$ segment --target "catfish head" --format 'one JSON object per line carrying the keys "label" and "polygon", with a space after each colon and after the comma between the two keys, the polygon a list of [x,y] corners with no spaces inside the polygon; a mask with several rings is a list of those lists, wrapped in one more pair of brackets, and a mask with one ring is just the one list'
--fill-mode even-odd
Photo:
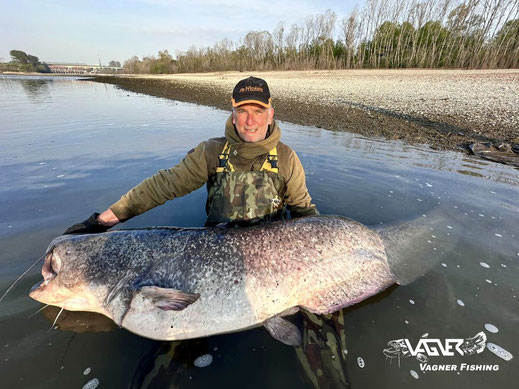
{"label": "catfish head", "polygon": [[[86,236],[73,236],[69,235],[57,238],[52,242],[45,256],[42,272],[43,280],[33,286],[30,292],[30,297],[42,303],[61,307],[71,311],[90,311],[106,314],[103,308],[102,299],[105,293],[100,286],[93,283],[88,275],[91,267],[87,256],[78,252],[77,243],[86,240]],[[90,257],[95,254],[95,250],[91,250]]]}
{"label": "catfish head", "polygon": [[152,277],[148,277],[147,253],[145,244],[140,245],[142,252],[135,248],[136,234],[114,231],[105,233],[78,235],[64,235],[52,241],[46,254],[42,270],[43,280],[34,286],[30,293],[30,297],[43,303],[60,307],[70,311],[87,311],[100,313],[110,318],[120,325],[127,314],[147,312],[152,306],[162,311],[180,311],[197,300],[200,295],[188,293],[163,285],[155,285]]}

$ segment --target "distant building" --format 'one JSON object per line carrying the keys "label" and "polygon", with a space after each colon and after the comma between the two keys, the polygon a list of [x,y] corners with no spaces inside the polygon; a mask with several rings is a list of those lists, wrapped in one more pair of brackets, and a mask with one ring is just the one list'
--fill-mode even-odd
{"label": "distant building", "polygon": [[122,72],[123,68],[121,67],[102,66],[96,65],[79,64],[67,63],[47,63],[52,73],[61,74],[87,74],[110,73],[115,73]]}

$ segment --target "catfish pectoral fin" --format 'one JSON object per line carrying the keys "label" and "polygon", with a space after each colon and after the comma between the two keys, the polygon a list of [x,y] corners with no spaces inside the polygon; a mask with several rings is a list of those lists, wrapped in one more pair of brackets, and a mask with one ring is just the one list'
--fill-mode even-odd
{"label": "catfish pectoral fin", "polygon": [[264,325],[267,330],[271,335],[275,339],[287,345],[294,346],[302,346],[302,337],[300,332],[298,328],[293,324],[287,320],[282,318],[278,316],[274,316],[266,321]]}
{"label": "catfish pectoral fin", "polygon": [[151,299],[153,304],[158,308],[165,310],[170,310],[181,311],[191,304],[198,300],[200,296],[199,294],[187,293],[179,290],[168,288],[164,288],[153,286],[145,286],[140,289],[139,293],[145,298]]}

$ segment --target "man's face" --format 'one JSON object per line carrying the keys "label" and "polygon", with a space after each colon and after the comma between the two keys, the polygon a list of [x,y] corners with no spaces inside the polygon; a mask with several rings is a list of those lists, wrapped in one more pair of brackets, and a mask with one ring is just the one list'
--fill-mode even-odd
{"label": "man's face", "polygon": [[249,142],[251,143],[258,142],[265,139],[268,127],[272,122],[274,112],[274,108],[266,108],[258,104],[245,104],[235,108],[233,112],[233,123],[234,123],[239,137],[245,142]]}

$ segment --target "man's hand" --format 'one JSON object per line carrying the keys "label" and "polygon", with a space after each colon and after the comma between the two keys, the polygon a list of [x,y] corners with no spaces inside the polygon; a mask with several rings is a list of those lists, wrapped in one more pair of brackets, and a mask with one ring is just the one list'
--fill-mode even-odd
{"label": "man's hand", "polygon": [[73,225],[66,230],[63,234],[82,234],[97,233],[101,233],[107,231],[111,226],[106,225],[102,223],[102,222],[98,220],[99,213],[93,213],[89,218],[79,223]]}

